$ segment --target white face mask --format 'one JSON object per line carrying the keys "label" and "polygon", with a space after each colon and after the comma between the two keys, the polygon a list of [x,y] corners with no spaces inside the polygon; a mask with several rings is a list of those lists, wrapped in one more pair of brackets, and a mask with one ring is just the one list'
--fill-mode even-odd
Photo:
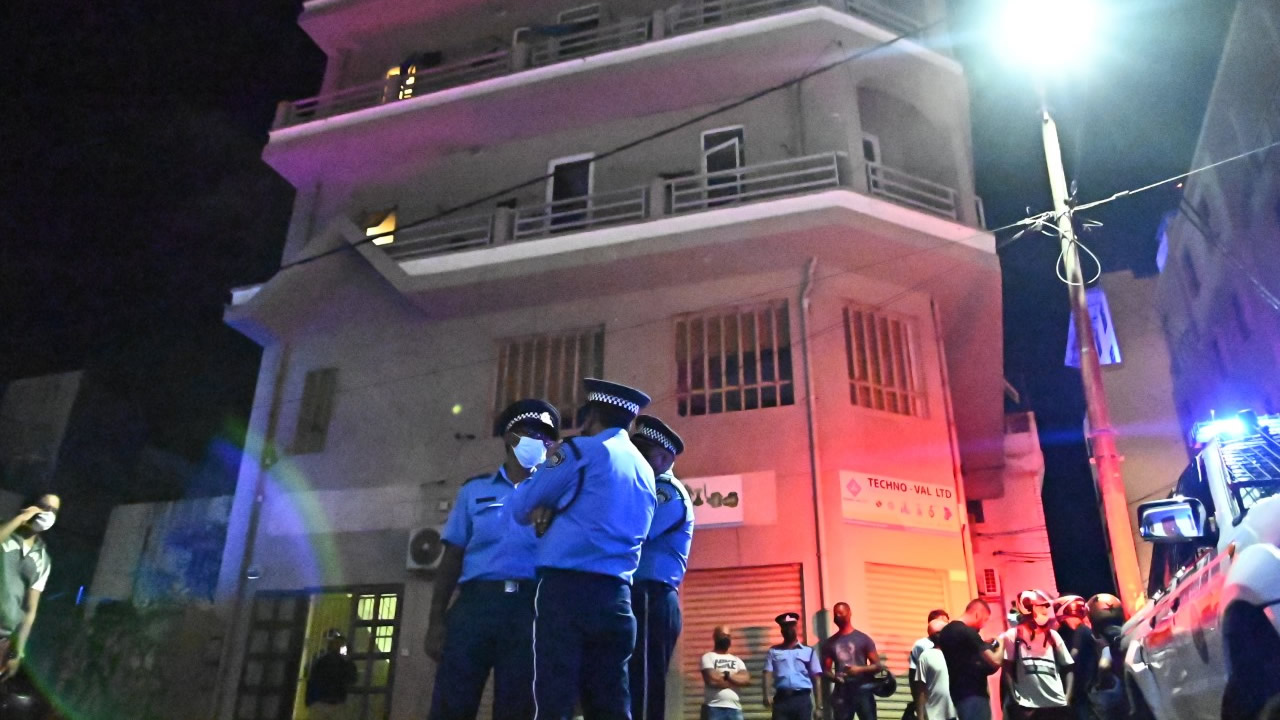
{"label": "white face mask", "polygon": [[48,530],[55,524],[56,518],[56,513],[45,511],[37,514],[30,522],[32,528],[39,532],[43,532]]}
{"label": "white face mask", "polygon": [[513,448],[514,455],[521,466],[527,469],[532,469],[545,462],[547,457],[547,450],[545,444],[540,440],[520,435],[518,442]]}

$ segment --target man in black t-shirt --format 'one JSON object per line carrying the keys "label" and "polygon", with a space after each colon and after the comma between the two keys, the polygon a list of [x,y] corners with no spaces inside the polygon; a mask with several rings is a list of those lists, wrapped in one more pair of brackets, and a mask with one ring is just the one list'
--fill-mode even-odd
{"label": "man in black t-shirt", "polygon": [[946,625],[937,637],[936,644],[945,657],[950,678],[951,695],[956,707],[959,720],[992,720],[987,678],[1001,667],[1003,660],[1003,649],[998,640],[994,644],[983,641],[978,631],[985,625],[991,614],[989,605],[981,599],[974,599],[968,604],[962,617]]}
{"label": "man in black t-shirt", "polygon": [[1074,692],[1070,700],[1075,720],[1089,720],[1088,690],[1093,687],[1098,661],[1098,652],[1092,631],[1086,622],[1088,614],[1084,598],[1074,595],[1064,595],[1054,601],[1054,612],[1060,624],[1057,630],[1067,647],[1074,661],[1071,671],[1074,676]]}
{"label": "man in black t-shirt", "polygon": [[352,709],[347,702],[349,690],[358,677],[355,663],[347,657],[344,637],[338,629],[331,629],[324,634],[327,642],[326,652],[319,656],[311,666],[306,689],[305,703],[313,720],[347,720]]}

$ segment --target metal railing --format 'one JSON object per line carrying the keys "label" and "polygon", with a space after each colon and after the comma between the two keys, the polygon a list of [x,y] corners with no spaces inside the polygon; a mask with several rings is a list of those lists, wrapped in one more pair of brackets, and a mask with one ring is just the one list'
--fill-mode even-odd
{"label": "metal railing", "polygon": [[579,58],[645,43],[650,38],[650,17],[622,21],[543,40],[532,46],[530,52],[530,65],[534,67],[549,65],[566,60]]}
{"label": "metal railing", "polygon": [[845,158],[845,153],[833,152],[709,173],[666,181],[665,190],[672,214],[698,211],[716,207],[841,186],[842,178],[840,167]]}
{"label": "metal railing", "polygon": [[493,214],[457,218],[447,218],[395,231],[395,242],[382,246],[389,256],[397,260],[404,260],[486,246],[492,243]]}
{"label": "metal railing", "polygon": [[866,173],[867,189],[870,194],[882,197],[891,201],[951,219],[959,219],[959,208],[957,202],[957,193],[953,188],[875,163],[866,163]]}
{"label": "metal railing", "polygon": [[540,205],[516,208],[513,237],[517,240],[543,236],[558,232],[579,231],[599,227],[642,220],[649,216],[648,188],[642,187],[555,201]]}
{"label": "metal railing", "polygon": [[442,90],[507,74],[512,70],[511,54],[508,49],[404,75],[393,75],[382,80],[349,88],[333,93],[288,103],[276,123],[276,127],[287,127],[322,118],[335,116],[385,103],[424,95]]}
{"label": "metal railing", "polygon": [[438,91],[509,74],[531,67],[537,67],[643,44],[655,38],[694,32],[710,27],[726,25],[806,7],[828,7],[869,20],[897,32],[908,32],[919,28],[921,21],[874,0],[685,0],[664,13],[662,28],[652,28],[651,17],[635,18],[538,41],[528,46],[528,63],[516,61],[514,50],[507,49],[419,71],[410,75],[399,75],[323,95],[283,104],[273,127],[283,128]]}

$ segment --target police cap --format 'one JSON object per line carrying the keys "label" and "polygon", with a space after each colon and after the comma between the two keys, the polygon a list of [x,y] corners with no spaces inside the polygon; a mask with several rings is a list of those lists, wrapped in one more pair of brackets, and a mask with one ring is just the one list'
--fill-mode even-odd
{"label": "police cap", "polygon": [[591,378],[587,378],[583,380],[587,396],[587,404],[600,404],[610,406],[628,413],[633,417],[638,415],[640,411],[650,403],[651,399],[647,394],[637,389],[613,382]]}
{"label": "police cap", "polygon": [[782,613],[775,618],[775,622],[780,626],[797,624],[799,620],[799,614],[792,612]]}
{"label": "police cap", "polygon": [[642,438],[660,445],[677,456],[684,451],[684,443],[678,434],[658,418],[648,415],[640,415],[635,422],[633,439]]}
{"label": "police cap", "polygon": [[530,424],[538,427],[555,439],[559,439],[560,416],[558,410],[551,404],[539,399],[524,399],[516,402],[507,407],[498,417],[495,422],[494,435],[502,435],[519,425]]}

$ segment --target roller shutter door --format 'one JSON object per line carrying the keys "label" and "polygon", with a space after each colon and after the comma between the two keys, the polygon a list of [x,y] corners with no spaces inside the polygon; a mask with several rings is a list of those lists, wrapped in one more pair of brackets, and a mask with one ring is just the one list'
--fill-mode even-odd
{"label": "roller shutter door", "polygon": [[[684,696],[682,715],[686,720],[698,720],[704,692],[700,667],[701,656],[712,648],[712,633],[715,625],[726,624],[733,629],[734,641],[730,652],[745,661],[752,678],[752,686],[740,690],[746,720],[768,720],[770,713],[760,703],[759,683],[767,649],[779,641],[778,629],[773,619],[783,611],[799,612],[804,623],[802,568],[797,564],[739,568],[689,571],[681,588],[683,627],[679,660]],[[812,640],[812,632],[803,636]]]}
{"label": "roller shutter door", "polygon": [[927,614],[937,608],[948,609],[947,596],[948,572],[943,570],[868,563],[866,567],[866,605],[869,609],[864,632],[870,635],[898,681],[896,694],[890,698],[878,699],[878,716],[884,718],[900,718],[910,697],[907,679],[909,655],[912,645],[925,634]]}

